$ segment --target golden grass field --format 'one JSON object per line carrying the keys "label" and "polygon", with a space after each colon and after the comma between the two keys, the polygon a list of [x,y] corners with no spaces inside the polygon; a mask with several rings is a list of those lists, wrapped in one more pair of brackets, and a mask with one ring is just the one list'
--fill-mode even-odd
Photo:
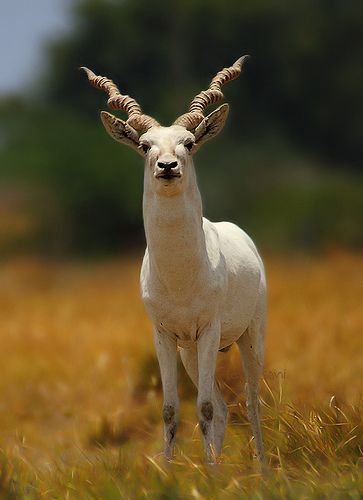
{"label": "golden grass field", "polygon": [[363,498],[363,326],[362,291],[363,255],[335,251],[325,257],[273,256],[265,258],[269,285],[269,321],[265,375],[261,390],[264,439],[271,471],[267,478],[260,477],[253,454],[253,442],[245,414],[242,373],[237,349],[219,355],[218,373],[231,411],[222,463],[213,469],[205,468],[195,409],[195,391],[180,368],[181,421],[174,464],[166,468],[160,455],[162,448],[161,391],[150,326],[139,297],[139,257],[132,256],[110,261],[51,263],[29,258],[16,258],[0,265],[0,498],[86,498],[116,499],[157,498],[164,499],[289,498]]}

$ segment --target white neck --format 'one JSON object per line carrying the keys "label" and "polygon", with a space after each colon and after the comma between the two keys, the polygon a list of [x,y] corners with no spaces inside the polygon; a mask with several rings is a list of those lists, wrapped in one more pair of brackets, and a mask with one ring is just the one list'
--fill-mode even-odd
{"label": "white neck", "polygon": [[205,237],[202,227],[202,203],[193,165],[190,165],[191,173],[189,184],[184,191],[173,196],[162,196],[153,190],[149,178],[145,174],[144,183],[143,208],[144,224],[148,250],[151,273],[171,292],[178,292],[187,291],[204,270],[206,251]]}

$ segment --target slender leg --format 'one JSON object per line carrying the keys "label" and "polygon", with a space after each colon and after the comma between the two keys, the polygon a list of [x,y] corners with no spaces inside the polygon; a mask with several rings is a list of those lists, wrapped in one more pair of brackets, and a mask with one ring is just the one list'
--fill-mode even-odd
{"label": "slender leg", "polygon": [[245,386],[246,390],[247,413],[251,425],[254,437],[256,450],[258,459],[263,469],[266,463],[260,424],[260,412],[258,396],[259,394],[259,386],[263,368],[263,358],[264,326],[259,319],[252,321],[250,325],[237,342],[240,351],[246,382]]}
{"label": "slender leg", "polygon": [[166,460],[171,460],[173,457],[173,451],[178,421],[178,411],[179,403],[177,389],[177,342],[165,334],[161,334],[154,328],[154,338],[157,356],[159,364],[163,389],[164,402],[163,407],[164,433],[164,455]]}
{"label": "slender leg", "polygon": [[199,339],[197,344],[198,364],[198,394],[197,403],[200,428],[203,436],[206,453],[207,462],[212,464],[216,462],[216,451],[214,435],[214,411],[213,396],[215,388],[215,375],[216,363],[220,339],[220,324],[215,321],[208,330],[203,333]]}
{"label": "slender leg", "polygon": [[[221,454],[224,438],[227,420],[228,409],[226,404],[224,401],[215,379],[212,400],[214,411],[214,416],[213,420],[214,428],[215,452],[217,456]],[[198,387],[198,357],[196,348],[191,348],[189,349],[181,349],[180,354],[182,362],[189,376],[196,387]]]}
{"label": "slender leg", "polygon": [[213,405],[215,405],[216,410],[214,418],[214,431],[215,447],[216,455],[218,456],[222,453],[222,449],[224,440],[227,422],[228,411],[228,407],[223,398],[219,388],[217,384],[217,380],[215,380],[214,387]]}

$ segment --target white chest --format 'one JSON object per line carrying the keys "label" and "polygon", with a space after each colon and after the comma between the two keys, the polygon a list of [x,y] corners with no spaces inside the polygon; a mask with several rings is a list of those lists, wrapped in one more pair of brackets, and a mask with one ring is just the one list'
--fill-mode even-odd
{"label": "white chest", "polygon": [[218,315],[223,289],[220,279],[216,279],[202,282],[196,281],[187,288],[181,290],[168,288],[155,278],[151,279],[147,272],[141,273],[141,291],[142,299],[148,314],[154,325],[161,332],[175,335],[178,339],[188,341],[195,341],[203,331]]}

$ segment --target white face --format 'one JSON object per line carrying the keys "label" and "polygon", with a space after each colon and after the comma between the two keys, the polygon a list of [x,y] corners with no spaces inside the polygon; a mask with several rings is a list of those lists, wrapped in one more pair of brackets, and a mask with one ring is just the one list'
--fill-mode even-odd
{"label": "white face", "polygon": [[193,165],[191,159],[192,152],[195,140],[194,135],[181,126],[175,125],[168,127],[153,127],[139,138],[139,147],[145,156],[145,175],[146,179],[157,193],[162,195],[169,196],[180,193],[188,185],[188,181],[193,174]]}
{"label": "white face", "polygon": [[228,104],[223,104],[202,120],[192,133],[183,126],[173,125],[169,127],[153,126],[140,136],[136,130],[128,123],[105,111],[101,111],[101,118],[107,132],[113,139],[134,149],[145,158],[145,181],[150,188],[160,195],[171,196],[182,192],[189,187],[191,182],[195,182],[195,172],[191,156],[205,143],[217,135],[224,126],[228,113]]}

